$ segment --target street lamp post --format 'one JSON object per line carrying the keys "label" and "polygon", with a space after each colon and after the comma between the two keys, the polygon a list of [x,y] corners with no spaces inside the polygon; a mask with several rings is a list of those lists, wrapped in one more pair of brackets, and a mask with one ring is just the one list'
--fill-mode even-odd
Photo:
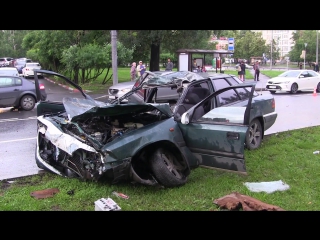
{"label": "street lamp post", "polygon": [[316,49],[316,63],[318,63],[318,29],[317,31],[317,36],[316,34],[317,38]]}
{"label": "street lamp post", "polygon": [[305,70],[305,65],[306,55],[306,51],[307,43],[304,43],[305,47],[304,61],[304,68]]}

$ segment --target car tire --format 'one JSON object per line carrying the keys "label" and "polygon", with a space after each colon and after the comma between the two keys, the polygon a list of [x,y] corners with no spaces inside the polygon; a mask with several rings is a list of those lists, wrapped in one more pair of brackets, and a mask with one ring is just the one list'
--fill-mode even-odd
{"label": "car tire", "polygon": [[298,87],[297,83],[293,83],[291,86],[291,90],[290,93],[294,94],[298,92]]}
{"label": "car tire", "polygon": [[169,150],[162,148],[157,148],[153,154],[150,161],[150,167],[157,181],[162,185],[169,188],[183,185],[187,182],[187,178],[184,172],[185,168],[177,159],[174,153]]}
{"label": "car tire", "polygon": [[21,98],[20,102],[20,106],[23,110],[28,111],[32,110],[35,106],[36,100],[35,102],[35,98],[31,95],[25,95]]}
{"label": "car tire", "polygon": [[276,91],[268,91],[272,94],[275,94]]}
{"label": "car tire", "polygon": [[261,144],[262,140],[263,132],[261,124],[259,120],[258,119],[254,119],[249,125],[249,127],[246,136],[245,145],[247,149],[252,150],[259,148]]}

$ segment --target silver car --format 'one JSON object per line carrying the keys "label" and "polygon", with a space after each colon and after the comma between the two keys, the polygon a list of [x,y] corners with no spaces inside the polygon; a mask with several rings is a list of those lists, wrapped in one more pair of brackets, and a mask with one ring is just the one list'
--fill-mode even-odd
{"label": "silver car", "polygon": [[[140,82],[147,77],[153,76],[166,74],[171,72],[160,71],[150,72],[151,71],[146,71],[143,75],[142,77],[137,78],[137,80],[135,81],[131,81],[119,83],[111,86],[108,90],[108,98],[109,100],[113,100],[117,99],[121,97],[132,89],[136,82]],[[121,101],[124,102],[128,102],[127,98]]]}

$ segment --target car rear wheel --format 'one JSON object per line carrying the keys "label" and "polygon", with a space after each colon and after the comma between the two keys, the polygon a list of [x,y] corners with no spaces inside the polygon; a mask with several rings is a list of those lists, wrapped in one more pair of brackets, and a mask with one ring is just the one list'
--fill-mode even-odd
{"label": "car rear wheel", "polygon": [[260,121],[256,119],[255,119],[250,123],[246,136],[246,148],[250,150],[253,150],[259,148],[261,144],[263,133],[262,127]]}
{"label": "car rear wheel", "polygon": [[22,109],[28,111],[32,110],[35,106],[35,98],[33,96],[29,95],[26,95],[22,97],[20,101],[20,105]]}
{"label": "car rear wheel", "polygon": [[271,94],[275,94],[276,91],[270,91]]}
{"label": "car rear wheel", "polygon": [[293,83],[291,87],[291,89],[290,93],[294,94],[298,92],[298,85],[295,83]]}
{"label": "car rear wheel", "polygon": [[183,185],[186,183],[187,179],[186,174],[185,176],[184,172],[187,168],[181,164],[177,159],[177,158],[172,151],[162,148],[158,148],[151,157],[150,164],[151,169],[156,179],[159,183],[165,187],[175,187]]}

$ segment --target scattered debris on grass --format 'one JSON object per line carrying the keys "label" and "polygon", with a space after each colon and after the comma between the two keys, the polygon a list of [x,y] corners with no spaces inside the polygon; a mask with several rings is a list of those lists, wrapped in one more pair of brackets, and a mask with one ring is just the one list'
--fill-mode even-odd
{"label": "scattered debris on grass", "polygon": [[60,192],[58,188],[52,188],[50,189],[41,190],[37,191],[31,192],[31,196],[37,199],[40,199],[52,197],[57,193]]}
{"label": "scattered debris on grass", "polygon": [[235,210],[239,210],[243,209],[245,211],[285,211],[285,210],[277,206],[268,204],[254,198],[244,195],[241,194],[237,192],[234,192],[230,194],[215,200],[214,201],[213,203],[217,205],[222,209]]}
{"label": "scattered debris on grass", "polygon": [[284,191],[290,188],[289,185],[288,185],[281,180],[277,181],[265,182],[253,182],[249,183],[249,182],[244,183],[244,184],[250,191],[255,192],[261,192],[272,193],[276,191]]}
{"label": "scattered debris on grass", "polygon": [[67,194],[70,195],[74,195],[74,189],[67,191]]}
{"label": "scattered debris on grass", "polygon": [[118,197],[120,197],[124,199],[129,199],[129,196],[128,196],[124,194],[119,192],[113,191],[112,194]]}
{"label": "scattered debris on grass", "polygon": [[122,209],[110,198],[102,198],[95,201],[95,211],[119,211]]}

